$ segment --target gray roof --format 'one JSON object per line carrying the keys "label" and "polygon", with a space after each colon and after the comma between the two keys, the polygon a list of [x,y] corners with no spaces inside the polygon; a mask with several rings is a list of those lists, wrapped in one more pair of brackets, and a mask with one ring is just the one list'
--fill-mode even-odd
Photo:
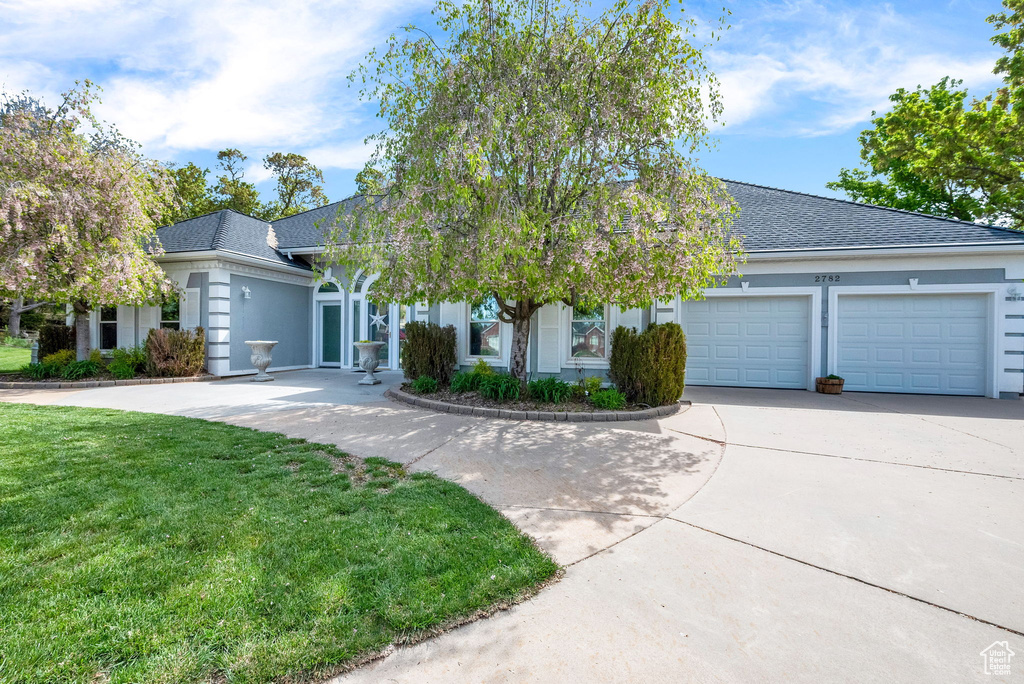
{"label": "gray roof", "polygon": [[741,210],[732,227],[733,234],[741,238],[746,252],[763,251],[959,245],[1024,243],[1024,232],[889,208],[734,181],[724,181],[729,192],[736,200]]}
{"label": "gray roof", "polygon": [[[309,265],[299,258],[289,259],[284,253],[272,247],[268,241],[271,225],[267,222],[229,209],[225,209],[157,229],[157,236],[166,253],[218,250],[235,253],[286,265],[309,271]],[[275,225],[274,234],[279,229]]]}
{"label": "gray roof", "polygon": [[[881,248],[929,246],[1024,244],[1024,232],[1008,229],[735,181],[723,181],[741,209],[731,229],[748,252]],[[286,253],[294,249],[307,249],[322,246],[329,227],[343,214],[364,201],[362,195],[277,220],[272,224],[278,244],[276,250],[268,244],[267,236],[270,226],[267,222],[230,210],[222,210],[159,229],[157,233],[166,252],[217,250],[233,252],[309,270],[309,265],[299,257],[290,260]]]}

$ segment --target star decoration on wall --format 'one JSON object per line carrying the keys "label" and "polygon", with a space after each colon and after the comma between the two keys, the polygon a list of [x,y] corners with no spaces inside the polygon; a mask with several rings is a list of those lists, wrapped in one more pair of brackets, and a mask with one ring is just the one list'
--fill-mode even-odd
{"label": "star decoration on wall", "polygon": [[387,323],[385,320],[387,314],[376,313],[370,315],[370,325],[372,326],[376,325],[380,331],[384,332],[385,334],[389,332]]}

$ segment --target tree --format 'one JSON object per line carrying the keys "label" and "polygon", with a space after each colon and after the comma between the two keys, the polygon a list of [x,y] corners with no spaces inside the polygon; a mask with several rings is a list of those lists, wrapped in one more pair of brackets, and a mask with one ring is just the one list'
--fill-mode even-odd
{"label": "tree", "polygon": [[373,295],[381,301],[478,301],[493,295],[502,321],[513,325],[510,372],[524,382],[531,316],[546,303],[646,305],[658,298],[696,295],[734,270],[734,243],[726,230],[736,206],[721,184],[696,166],[690,155],[707,142],[708,125],[721,111],[717,83],[699,48],[690,43],[696,23],[673,15],[671,0],[619,1],[597,18],[582,16],[579,2],[551,0],[439,0],[434,12],[444,36],[438,40],[410,25],[403,36],[392,36],[383,52],[373,51],[352,78],[362,79],[364,99],[377,100],[388,129],[371,137],[378,145],[366,169],[381,169],[383,192],[343,219],[326,243],[324,265],[335,261],[380,272]]}
{"label": "tree", "polygon": [[23,297],[16,297],[11,301],[9,314],[8,318],[7,333],[10,337],[20,337],[21,333],[21,315],[34,310],[47,304],[47,302],[26,302]]}
{"label": "tree", "polygon": [[87,358],[89,350],[89,312],[98,305],[144,305],[174,294],[174,287],[152,257],[161,252],[154,239],[156,226],[173,200],[173,182],[164,167],[140,155],[136,145],[93,116],[89,107],[96,98],[93,85],[87,80],[66,93],[60,106],[53,111],[33,100],[33,106],[25,106],[28,96],[6,98],[0,109],[0,296],[21,297],[71,305],[76,319],[78,359]]}
{"label": "tree", "polygon": [[230,148],[217,153],[218,166],[224,171],[212,189],[213,201],[213,210],[230,209],[252,216],[269,220],[271,211],[267,206],[261,203],[259,193],[254,184],[244,181],[244,170],[242,166],[249,157],[236,148]]}
{"label": "tree", "polygon": [[328,200],[323,187],[323,175],[320,169],[314,165],[304,156],[294,153],[283,153],[277,152],[264,157],[264,165],[275,176],[278,200],[267,205],[274,220],[327,204]]}
{"label": "tree", "polygon": [[1006,29],[991,40],[1008,52],[996,61],[994,72],[1004,74],[1004,85],[982,99],[970,99],[959,81],[945,78],[931,88],[901,89],[891,96],[892,110],[872,120],[873,127],[860,135],[865,169],[841,170],[839,180],[826,184],[833,189],[846,191],[853,198],[899,208],[970,220],[982,220],[1024,229],[1024,49],[1024,0],[1004,0],[1005,11],[987,18],[998,29]]}
{"label": "tree", "polygon": [[211,190],[208,186],[207,177],[209,170],[200,167],[191,162],[181,166],[167,165],[175,186],[176,206],[173,212],[169,213],[166,219],[167,223],[174,223],[215,211],[216,207]]}

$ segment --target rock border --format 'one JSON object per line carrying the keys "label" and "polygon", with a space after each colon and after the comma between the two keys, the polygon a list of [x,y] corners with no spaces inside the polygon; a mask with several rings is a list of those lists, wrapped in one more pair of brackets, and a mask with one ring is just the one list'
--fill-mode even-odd
{"label": "rock border", "polygon": [[410,394],[397,387],[392,387],[385,392],[384,396],[398,402],[443,413],[522,421],[575,422],[612,422],[650,420],[676,414],[682,407],[691,405],[689,401],[679,401],[674,404],[635,411],[556,412],[542,411],[527,411],[467,406],[429,399]]}
{"label": "rock border", "polygon": [[219,376],[206,374],[198,376],[163,378],[144,378],[121,380],[103,380],[81,381],[52,382],[14,381],[0,381],[0,389],[29,389],[33,390],[79,389],[105,387],[143,385],[203,382],[217,380]]}

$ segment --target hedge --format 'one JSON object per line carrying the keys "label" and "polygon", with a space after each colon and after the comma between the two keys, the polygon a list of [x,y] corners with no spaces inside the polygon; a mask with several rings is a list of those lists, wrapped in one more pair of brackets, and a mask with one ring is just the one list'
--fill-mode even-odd
{"label": "hedge", "polygon": [[613,332],[610,360],[609,377],[630,403],[639,403],[654,406],[666,405],[678,401],[683,392],[685,380],[686,350],[685,335],[677,323],[651,324],[643,333],[637,333],[633,328],[617,327]]}
{"label": "hedge", "polygon": [[413,381],[422,376],[431,377],[443,386],[448,386],[455,371],[457,361],[456,344],[456,331],[453,325],[442,327],[434,323],[413,322],[405,324],[405,339],[401,351],[401,361],[406,379]]}

